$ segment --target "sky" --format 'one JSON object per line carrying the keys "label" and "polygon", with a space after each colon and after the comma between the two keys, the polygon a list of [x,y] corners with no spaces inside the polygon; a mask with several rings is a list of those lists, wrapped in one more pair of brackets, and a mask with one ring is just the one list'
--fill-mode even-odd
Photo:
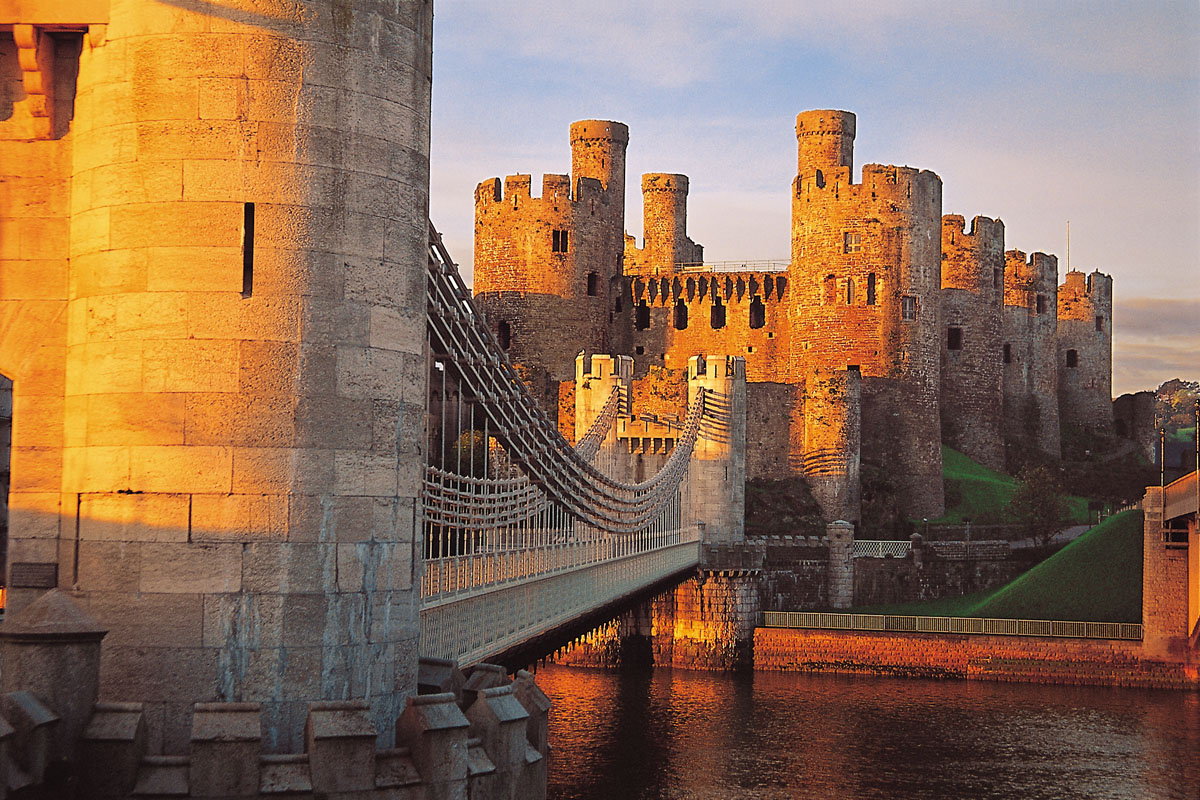
{"label": "sky", "polygon": [[1070,268],[1114,276],[1114,394],[1153,388],[1168,378],[1200,379],[1200,2],[927,2],[756,0],[619,0],[582,4],[558,0],[443,0],[435,6],[430,215],[470,281],[474,187],[485,179],[520,173],[570,173],[569,124],[577,119],[610,119],[628,123],[626,227],[641,237],[640,174],[675,171],[689,176],[688,231],[710,261],[788,259],[791,182],[796,170],[795,114],[807,109],[844,109],[856,113],[855,181],[865,163],[902,164],[935,171],[943,181],[943,213],[999,217],[1006,225],[1006,247],[1055,254],[1065,275],[1070,221]]}

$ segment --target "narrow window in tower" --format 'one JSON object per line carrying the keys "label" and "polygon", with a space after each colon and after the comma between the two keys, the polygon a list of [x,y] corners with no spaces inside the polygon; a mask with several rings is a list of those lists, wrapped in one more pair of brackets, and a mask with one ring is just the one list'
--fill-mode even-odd
{"label": "narrow window in tower", "polygon": [[1003,346],[1003,363],[1008,364],[1012,362],[1012,349],[1010,343],[1005,343]]}
{"label": "narrow window in tower", "polygon": [[643,345],[639,345],[635,347],[635,355],[644,355],[645,349]]}
{"label": "narrow window in tower", "polygon": [[619,292],[615,295],[614,306],[614,310],[619,313],[623,311],[623,300],[621,295]]}
{"label": "narrow window in tower", "polygon": [[719,299],[711,306],[710,315],[710,320],[711,328],[715,330],[725,327],[726,321],[726,307],[720,303]]}
{"label": "narrow window in tower", "polygon": [[907,321],[912,321],[916,320],[917,314],[917,298],[914,296],[903,296],[901,299],[901,308],[902,320]]}
{"label": "narrow window in tower", "polygon": [[856,253],[862,251],[861,234],[856,232],[844,232],[844,253]]}
{"label": "narrow window in tower", "polygon": [[501,348],[507,350],[511,344],[511,331],[510,324],[503,320],[498,323],[497,334],[498,341]]}
{"label": "narrow window in tower", "polygon": [[1066,350],[1066,366],[1069,368],[1076,368],[1078,365],[1078,355],[1077,351],[1073,349]]}
{"label": "narrow window in tower", "polygon": [[565,230],[552,230],[552,252],[563,253],[568,252],[568,232]]}
{"label": "narrow window in tower", "polygon": [[947,328],[947,350],[962,350],[962,331],[961,327],[952,326]]}
{"label": "narrow window in tower", "polygon": [[674,312],[674,328],[677,330],[683,330],[687,328],[688,324],[688,309],[684,300],[680,299],[676,304]]}
{"label": "narrow window in tower", "polygon": [[876,305],[876,273],[868,273],[866,295],[866,305]]}
{"label": "narrow window in tower", "polygon": [[650,309],[644,300],[636,307],[635,320],[635,326],[637,330],[646,330],[650,328]]}
{"label": "narrow window in tower", "polygon": [[242,294],[243,298],[251,297],[253,285],[255,204],[247,201],[244,206],[242,253],[243,257],[243,275]]}
{"label": "narrow window in tower", "polygon": [[836,277],[832,274],[828,274],[824,280],[824,293],[823,302],[827,305],[831,305],[835,303],[837,294]]}
{"label": "narrow window in tower", "polygon": [[1044,314],[1046,311],[1046,299],[1044,295],[1038,294],[1036,297],[1036,301],[1035,306],[1037,314]]}
{"label": "narrow window in tower", "polygon": [[1099,332],[1104,332],[1104,316],[1096,316],[1095,321],[1095,330]]}
{"label": "narrow window in tower", "polygon": [[993,289],[999,289],[1001,285],[1001,270],[994,267],[992,275],[992,283]]}
{"label": "narrow window in tower", "polygon": [[846,305],[853,305],[854,301],[854,283],[853,279],[847,279],[846,286]]}
{"label": "narrow window in tower", "polygon": [[586,281],[586,292],[588,296],[598,296],[599,278],[598,273],[593,271],[588,273]]}
{"label": "narrow window in tower", "polygon": [[765,324],[765,306],[761,298],[756,295],[751,302],[749,312],[749,327],[752,329],[762,328]]}

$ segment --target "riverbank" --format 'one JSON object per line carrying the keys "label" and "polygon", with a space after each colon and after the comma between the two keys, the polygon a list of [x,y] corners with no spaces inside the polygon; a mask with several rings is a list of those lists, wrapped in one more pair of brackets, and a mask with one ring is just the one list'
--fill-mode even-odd
{"label": "riverbank", "polygon": [[1200,666],[1143,659],[1141,642],[1134,641],[978,635],[817,630],[758,627],[754,633],[754,670],[816,672],[1056,684],[1178,689],[1200,692]]}

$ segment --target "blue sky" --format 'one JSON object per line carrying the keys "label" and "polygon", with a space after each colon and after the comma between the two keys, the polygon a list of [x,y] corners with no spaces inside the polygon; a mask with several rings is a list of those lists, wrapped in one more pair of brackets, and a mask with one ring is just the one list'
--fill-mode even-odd
{"label": "blue sky", "polygon": [[788,258],[790,183],[795,173],[794,117],[805,108],[840,108],[858,114],[854,169],[871,162],[909,165],[936,171],[944,182],[944,212],[1004,219],[1008,248],[1055,253],[1065,273],[1067,220],[1071,230],[1071,267],[1114,275],[1115,392],[1150,388],[1170,377],[1200,378],[1200,3],[1008,2],[752,2],[610,0],[585,5],[552,0],[507,3],[443,0],[435,9],[431,216],[470,278],[474,187],[483,179],[525,172],[570,172],[568,125],[579,118],[615,119],[629,124],[627,229],[641,235],[640,173],[680,172],[690,176],[688,234],[704,246],[708,261]]}

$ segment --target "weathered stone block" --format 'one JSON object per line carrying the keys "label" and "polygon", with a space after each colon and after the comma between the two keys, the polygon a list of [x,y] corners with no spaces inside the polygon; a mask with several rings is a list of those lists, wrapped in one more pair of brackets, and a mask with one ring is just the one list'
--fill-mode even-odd
{"label": "weathered stone block", "polygon": [[252,796],[258,792],[260,779],[259,760],[261,737],[260,706],[256,703],[197,703],[192,718],[189,780],[192,797]]}
{"label": "weathered stone block", "polygon": [[322,792],[346,792],[373,789],[375,785],[375,746],[376,732],[368,717],[366,704],[346,702],[322,702],[311,705],[305,729],[305,744],[309,757],[314,791]]}

